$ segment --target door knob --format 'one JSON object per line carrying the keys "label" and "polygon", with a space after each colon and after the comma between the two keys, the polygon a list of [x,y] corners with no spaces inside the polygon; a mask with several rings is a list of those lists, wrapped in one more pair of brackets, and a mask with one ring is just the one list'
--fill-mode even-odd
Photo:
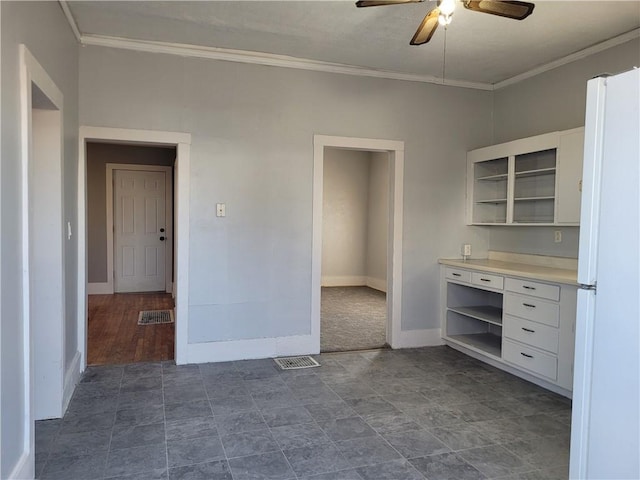
{"label": "door knob", "polygon": [[158,238],[161,240],[159,241],[163,241],[166,239],[164,238],[166,237],[162,236]]}
{"label": "door knob", "polygon": [[162,233],[166,231],[165,230],[164,228],[160,228],[160,232]]}

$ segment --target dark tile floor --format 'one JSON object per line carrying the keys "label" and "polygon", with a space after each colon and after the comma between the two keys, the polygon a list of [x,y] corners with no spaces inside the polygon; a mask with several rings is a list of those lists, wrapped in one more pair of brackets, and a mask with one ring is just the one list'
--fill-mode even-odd
{"label": "dark tile floor", "polygon": [[282,372],[271,359],[182,366],[164,362],[88,368],[77,388],[65,418],[36,423],[36,466],[38,478],[72,480],[118,479],[122,480],[187,479],[423,480],[450,479],[497,479],[542,480],[567,479],[571,402],[444,346],[418,349],[319,355],[322,367]]}

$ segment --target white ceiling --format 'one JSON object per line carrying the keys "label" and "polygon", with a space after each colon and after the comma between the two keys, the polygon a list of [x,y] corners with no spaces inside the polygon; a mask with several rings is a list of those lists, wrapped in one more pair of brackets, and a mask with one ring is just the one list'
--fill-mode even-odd
{"label": "white ceiling", "polygon": [[354,1],[236,1],[159,2],[151,1],[67,1],[81,34],[87,37],[102,36],[267,53],[419,76],[442,78],[445,58],[445,79],[450,80],[486,84],[496,84],[624,34],[637,35],[640,27],[640,1],[534,1],[536,6],[532,15],[522,22],[465,10],[459,1],[452,23],[445,32],[441,26],[430,42],[421,46],[410,46],[409,41],[425,14],[435,6],[435,1],[414,4],[361,8],[356,8]]}

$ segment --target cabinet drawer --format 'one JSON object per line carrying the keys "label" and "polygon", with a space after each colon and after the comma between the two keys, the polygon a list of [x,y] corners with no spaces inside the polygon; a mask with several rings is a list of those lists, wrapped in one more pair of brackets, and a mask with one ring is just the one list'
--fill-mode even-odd
{"label": "cabinet drawer", "polygon": [[504,294],[504,313],[510,315],[537,322],[554,327],[559,327],[559,312],[560,314],[559,304],[547,302],[530,296],[518,295],[511,293]]}
{"label": "cabinet drawer", "polygon": [[489,287],[497,289],[503,289],[504,283],[504,277],[495,275],[487,274],[483,273],[473,272],[471,275],[471,283],[480,286]]}
{"label": "cabinet drawer", "polygon": [[506,316],[503,322],[503,335],[513,340],[557,354],[559,342],[559,329],[527,320],[514,317]]}
{"label": "cabinet drawer", "polygon": [[502,356],[504,360],[543,377],[555,381],[557,380],[557,357],[509,340],[503,338],[502,351]]}
{"label": "cabinet drawer", "polygon": [[445,275],[447,279],[450,279],[469,283],[471,280],[471,273],[470,271],[447,267],[445,270]]}
{"label": "cabinet drawer", "polygon": [[560,287],[556,285],[552,285],[512,278],[506,278],[505,290],[555,301],[558,301],[560,297]]}

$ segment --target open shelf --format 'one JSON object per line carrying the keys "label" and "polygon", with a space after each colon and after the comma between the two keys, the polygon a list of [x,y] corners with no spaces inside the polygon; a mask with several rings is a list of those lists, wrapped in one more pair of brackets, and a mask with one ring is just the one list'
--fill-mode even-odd
{"label": "open shelf", "polygon": [[556,167],[550,167],[548,168],[542,168],[530,170],[515,172],[515,176],[518,177],[541,176],[542,175],[551,175],[556,173]]}
{"label": "open shelf", "polygon": [[526,197],[514,198],[515,203],[516,202],[534,201],[549,200],[555,200],[555,196],[539,196],[535,197]]}
{"label": "open shelf", "polygon": [[449,307],[449,310],[453,311],[462,315],[484,321],[495,325],[502,326],[502,308],[488,305],[479,305],[477,306],[455,307]]}
{"label": "open shelf", "polygon": [[506,198],[502,198],[500,199],[492,199],[482,200],[478,200],[474,203],[481,204],[500,204],[508,202]]}
{"label": "open shelf", "polygon": [[484,353],[492,355],[498,358],[501,358],[501,346],[502,340],[501,336],[490,333],[478,333],[474,334],[467,334],[449,335],[448,339],[462,345],[482,351]]}
{"label": "open shelf", "polygon": [[507,180],[509,174],[505,173],[504,174],[500,174],[490,175],[485,176],[476,178],[477,181],[498,181]]}

